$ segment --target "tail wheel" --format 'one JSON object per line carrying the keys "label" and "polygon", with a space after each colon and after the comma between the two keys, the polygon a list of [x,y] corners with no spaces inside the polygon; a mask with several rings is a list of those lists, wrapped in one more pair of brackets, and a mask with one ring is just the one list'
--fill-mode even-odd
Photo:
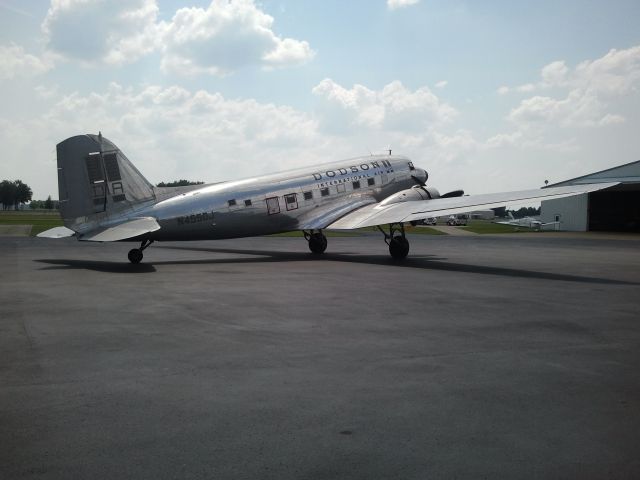
{"label": "tail wheel", "polygon": [[136,264],[140,263],[143,258],[143,253],[141,249],[133,249],[128,252],[128,258],[131,263]]}
{"label": "tail wheel", "polygon": [[395,235],[389,242],[389,252],[393,259],[400,260],[406,258],[409,252],[409,242],[404,236],[400,235]]}

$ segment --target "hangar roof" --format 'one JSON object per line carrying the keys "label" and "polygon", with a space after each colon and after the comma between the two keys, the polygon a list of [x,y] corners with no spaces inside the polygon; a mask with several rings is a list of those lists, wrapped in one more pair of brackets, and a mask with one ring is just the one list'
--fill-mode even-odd
{"label": "hangar roof", "polygon": [[547,186],[552,187],[570,185],[587,184],[609,182],[632,183],[640,183],[640,160],[614,167],[597,172],[567,180],[553,184]]}

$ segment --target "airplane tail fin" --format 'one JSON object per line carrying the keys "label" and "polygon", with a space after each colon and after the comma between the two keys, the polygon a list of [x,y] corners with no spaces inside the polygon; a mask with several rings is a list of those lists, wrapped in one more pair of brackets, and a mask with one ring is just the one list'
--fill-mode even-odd
{"label": "airplane tail fin", "polygon": [[117,146],[101,135],[88,134],[71,137],[57,144],[57,157],[60,210],[65,226],[80,233],[94,227],[100,222],[118,214],[122,214],[138,205],[155,199],[154,188],[126,157]]}

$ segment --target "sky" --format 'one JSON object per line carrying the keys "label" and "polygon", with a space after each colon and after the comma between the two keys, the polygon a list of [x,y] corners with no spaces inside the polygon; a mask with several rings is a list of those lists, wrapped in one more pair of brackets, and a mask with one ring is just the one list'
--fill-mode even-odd
{"label": "sky", "polygon": [[0,0],[0,179],[20,179],[32,187],[35,199],[57,198],[56,144],[73,135],[100,132],[117,145],[151,183],[181,179],[218,182],[386,151],[406,155],[429,173],[429,184],[443,192],[460,188],[471,194],[534,188],[640,159],[640,1],[495,1],[417,0],[215,0],[211,1],[181,0]]}

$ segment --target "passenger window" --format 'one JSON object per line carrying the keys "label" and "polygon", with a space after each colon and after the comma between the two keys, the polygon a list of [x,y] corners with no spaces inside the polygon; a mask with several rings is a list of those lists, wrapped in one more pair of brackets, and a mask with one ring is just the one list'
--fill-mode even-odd
{"label": "passenger window", "polygon": [[244,205],[247,207],[252,205],[252,201],[249,199],[248,199],[244,201]]}
{"label": "passenger window", "polygon": [[353,182],[352,183],[354,191],[355,189],[359,189],[360,187],[360,181],[355,181]]}
{"label": "passenger window", "polygon": [[228,206],[236,206],[236,200],[234,199],[230,200],[228,200]]}
{"label": "passenger window", "polygon": [[298,208],[297,199],[297,197],[295,193],[291,194],[288,194],[284,196],[287,210],[291,210],[296,209]]}
{"label": "passenger window", "polygon": [[338,185],[337,186],[337,193],[344,193],[345,191],[345,186],[344,184],[340,184]]}
{"label": "passenger window", "polygon": [[368,182],[368,186],[372,186],[375,185],[375,178],[369,178],[367,182]]}
{"label": "passenger window", "polygon": [[329,189],[328,187],[320,190],[322,198],[329,195]]}
{"label": "passenger window", "polygon": [[312,200],[313,196],[312,192],[310,191],[308,191],[303,193],[305,201],[306,200]]}

